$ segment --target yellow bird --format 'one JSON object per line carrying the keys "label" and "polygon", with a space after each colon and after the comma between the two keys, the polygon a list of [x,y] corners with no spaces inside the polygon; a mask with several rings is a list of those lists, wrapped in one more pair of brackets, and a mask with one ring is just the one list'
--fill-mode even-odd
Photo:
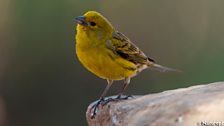
{"label": "yellow bird", "polygon": [[77,26],[76,43],[76,53],[79,60],[83,65],[86,68],[91,72],[99,77],[107,80],[107,85],[102,94],[98,102],[95,107],[96,107],[103,101],[106,94],[112,84],[114,80],[124,80],[123,86],[117,98],[119,99],[129,84],[131,78],[135,76],[143,70],[150,68],[155,68],[161,71],[178,71],[173,69],[162,66],[154,63],[156,62],[147,56],[134,44],[123,34],[115,29],[109,21],[103,16],[99,13],[95,11],[87,11],[83,16],[79,16],[75,19],[78,24]]}

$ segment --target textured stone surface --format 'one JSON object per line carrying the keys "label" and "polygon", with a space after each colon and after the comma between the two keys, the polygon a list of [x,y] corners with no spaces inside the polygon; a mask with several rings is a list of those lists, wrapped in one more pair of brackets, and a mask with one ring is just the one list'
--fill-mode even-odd
{"label": "textured stone surface", "polygon": [[90,126],[195,126],[199,126],[208,123],[224,123],[224,82],[218,82],[205,85],[194,86],[187,88],[166,91],[159,93],[153,94],[149,94],[144,96],[140,96],[130,100],[121,101],[117,102],[112,102],[102,107],[101,105],[95,118],[93,119],[89,118],[91,114],[90,109],[93,103],[89,106],[86,113],[87,121]]}

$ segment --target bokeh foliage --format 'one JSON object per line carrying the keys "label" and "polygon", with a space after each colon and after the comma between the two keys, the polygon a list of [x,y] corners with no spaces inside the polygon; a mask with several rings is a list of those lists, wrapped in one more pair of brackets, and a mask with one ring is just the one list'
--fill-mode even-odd
{"label": "bokeh foliage", "polygon": [[[74,18],[89,10],[95,10],[100,12],[108,18],[116,28],[125,34],[147,54],[151,57],[155,59],[157,63],[167,66],[180,69],[184,73],[162,73],[154,71],[145,71],[131,81],[131,85],[128,89],[127,94],[141,95],[165,90],[218,81],[222,81],[224,73],[223,68],[224,60],[222,57],[224,53],[224,18],[223,14],[224,10],[223,6],[224,2],[220,0],[187,0],[183,1],[175,0],[141,0],[137,1],[123,0],[103,1],[93,0],[89,1],[77,0],[12,0],[7,3],[5,7],[0,9],[5,14],[1,16],[0,29],[1,55],[0,72],[0,94],[4,102],[7,115],[7,121],[10,126],[62,126],[87,125],[85,121],[85,111],[89,103],[97,99],[105,86],[106,81],[98,78],[87,71],[78,61],[74,53],[75,39],[75,29]],[[110,91],[110,95],[116,94],[121,82],[117,82]]]}

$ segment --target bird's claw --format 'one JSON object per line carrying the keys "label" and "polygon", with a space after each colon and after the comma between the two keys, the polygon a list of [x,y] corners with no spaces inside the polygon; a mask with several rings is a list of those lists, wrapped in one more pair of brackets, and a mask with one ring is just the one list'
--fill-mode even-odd
{"label": "bird's claw", "polygon": [[104,106],[110,102],[114,101],[118,101],[117,100],[116,98],[107,98],[109,99],[100,98],[91,108],[92,113],[91,114],[91,119],[95,118],[98,108],[101,104],[102,108]]}
{"label": "bird's claw", "polygon": [[99,106],[101,105],[102,107],[106,105],[110,102],[114,102],[122,100],[127,100],[131,98],[133,98],[133,96],[132,95],[128,95],[123,97],[122,95],[118,95],[118,96],[114,98],[110,98],[104,99],[106,98],[100,98],[91,108],[92,113],[91,114],[91,119],[94,119],[95,117]]}
{"label": "bird's claw", "polygon": [[93,112],[91,114],[91,119],[95,118],[96,113],[99,106],[100,104],[101,106],[101,104],[105,99],[104,98],[100,98],[95,104],[94,103],[90,110],[92,111],[93,109]]}

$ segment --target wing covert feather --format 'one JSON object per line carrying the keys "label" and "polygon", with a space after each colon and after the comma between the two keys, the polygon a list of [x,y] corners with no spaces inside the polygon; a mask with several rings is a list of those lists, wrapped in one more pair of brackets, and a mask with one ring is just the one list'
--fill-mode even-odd
{"label": "wing covert feather", "polygon": [[154,60],[150,58],[149,58],[134,44],[123,34],[121,32],[115,31],[112,36],[112,39],[111,39],[106,42],[106,46],[107,48],[112,50],[115,53],[121,57],[136,64],[147,64],[149,61],[154,62]]}

